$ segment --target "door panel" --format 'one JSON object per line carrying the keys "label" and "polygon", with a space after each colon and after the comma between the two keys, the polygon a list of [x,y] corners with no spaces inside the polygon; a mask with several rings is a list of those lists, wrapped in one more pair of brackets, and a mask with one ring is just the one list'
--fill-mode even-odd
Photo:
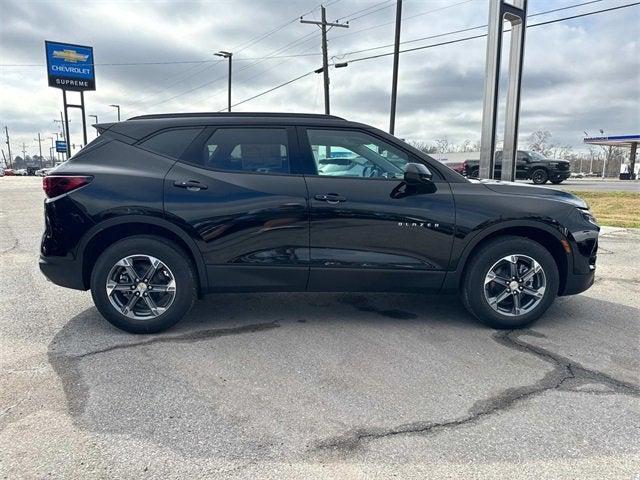
{"label": "door panel", "polygon": [[[284,168],[279,162],[280,149],[254,140],[261,135],[255,135],[248,141],[240,140],[241,148],[236,148],[227,141],[217,141],[215,146],[204,144],[202,149],[208,161],[219,164],[225,162],[231,168],[247,171],[222,171],[178,161],[167,174],[164,184],[164,206],[167,217],[190,233],[197,242],[207,265],[211,290],[218,291],[258,290],[305,290],[309,267],[309,220],[306,185],[303,176],[256,172],[263,170]],[[234,130],[227,137],[239,137]],[[288,151],[289,161],[296,152]],[[219,136],[220,128],[213,134]]]}
{"label": "door panel", "polygon": [[[403,182],[386,179],[371,179],[313,176],[306,176],[311,208],[310,251],[311,270],[308,289],[318,291],[427,291],[439,289],[449,260],[455,221],[453,199],[447,182],[438,182],[418,188],[406,186]],[[336,203],[318,199],[328,194],[339,195],[345,199]]]}

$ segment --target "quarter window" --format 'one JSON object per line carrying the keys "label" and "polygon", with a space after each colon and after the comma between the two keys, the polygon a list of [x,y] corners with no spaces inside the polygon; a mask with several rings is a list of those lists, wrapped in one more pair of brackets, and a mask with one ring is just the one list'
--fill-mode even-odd
{"label": "quarter window", "polygon": [[290,161],[286,129],[238,128],[223,128],[215,131],[204,144],[202,149],[199,163],[208,168],[225,171],[235,171],[261,173],[274,173],[285,174],[290,172]]}
{"label": "quarter window", "polygon": [[202,130],[201,128],[180,128],[161,132],[142,142],[140,146],[145,149],[177,159],[186,149]]}
{"label": "quarter window", "polygon": [[408,155],[389,144],[363,132],[344,130],[316,130],[308,129],[307,134],[317,169],[318,175],[325,176],[359,177],[364,178],[403,178],[405,165],[409,162]]}

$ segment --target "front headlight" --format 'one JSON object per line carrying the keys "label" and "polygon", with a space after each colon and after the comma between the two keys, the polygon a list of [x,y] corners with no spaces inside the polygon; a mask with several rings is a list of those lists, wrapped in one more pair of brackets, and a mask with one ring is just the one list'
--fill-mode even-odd
{"label": "front headlight", "polygon": [[598,224],[596,218],[592,215],[590,211],[586,209],[579,209],[580,212],[583,218],[588,222],[596,226],[598,226]]}

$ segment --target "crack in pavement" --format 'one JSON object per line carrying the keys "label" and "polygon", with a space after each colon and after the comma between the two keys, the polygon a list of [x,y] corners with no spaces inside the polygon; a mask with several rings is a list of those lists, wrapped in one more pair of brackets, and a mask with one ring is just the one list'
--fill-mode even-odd
{"label": "crack in pavement", "polygon": [[[522,341],[519,337],[525,335],[540,337],[545,336],[531,330],[512,330],[496,332],[492,337],[498,343],[513,350],[534,355],[555,367],[534,384],[509,388],[489,398],[476,401],[464,416],[449,420],[439,421],[417,421],[389,428],[375,427],[354,429],[342,435],[319,442],[308,452],[337,452],[348,453],[363,449],[365,443],[387,437],[406,434],[427,434],[472,424],[491,415],[508,409],[515,404],[550,390],[558,390],[571,392],[601,394],[619,394],[640,397],[640,387],[631,383],[619,380],[607,374],[587,368],[565,357],[543,348]],[[580,387],[595,384],[603,386],[608,390],[579,389]]]}
{"label": "crack in pavement", "polygon": [[149,338],[136,342],[119,344],[75,355],[66,353],[59,353],[55,351],[54,342],[50,345],[48,353],[48,360],[61,380],[69,411],[72,416],[78,416],[84,412],[89,392],[89,387],[83,379],[80,367],[80,362],[89,357],[110,352],[161,343],[189,343],[232,335],[258,332],[280,327],[279,322],[275,322],[253,324],[236,327],[198,330],[170,336],[166,334]]}
{"label": "crack in pavement", "polygon": [[276,321],[268,323],[253,324],[236,327],[218,329],[198,330],[178,335],[170,336],[163,335],[154,337],[138,342],[113,345],[105,348],[87,352],[78,355],[68,356],[68,358],[84,358],[95,355],[109,352],[141,346],[159,343],[191,343],[197,341],[231,335],[246,333],[252,333],[279,327],[279,323]]}

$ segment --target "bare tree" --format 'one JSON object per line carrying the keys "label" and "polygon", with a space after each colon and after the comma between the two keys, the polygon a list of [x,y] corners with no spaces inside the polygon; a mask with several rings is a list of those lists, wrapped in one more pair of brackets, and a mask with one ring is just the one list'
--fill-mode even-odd
{"label": "bare tree", "polygon": [[547,130],[540,129],[535,131],[528,137],[528,141],[529,149],[533,151],[537,152],[545,156],[549,156],[555,146],[551,142],[552,134]]}
{"label": "bare tree", "polygon": [[436,153],[436,147],[432,146],[425,142],[421,141],[409,141],[408,143],[411,145],[415,148],[425,153],[430,154]]}
{"label": "bare tree", "polygon": [[451,151],[448,139],[444,137],[435,140],[436,148],[436,152],[439,153],[446,153]]}

